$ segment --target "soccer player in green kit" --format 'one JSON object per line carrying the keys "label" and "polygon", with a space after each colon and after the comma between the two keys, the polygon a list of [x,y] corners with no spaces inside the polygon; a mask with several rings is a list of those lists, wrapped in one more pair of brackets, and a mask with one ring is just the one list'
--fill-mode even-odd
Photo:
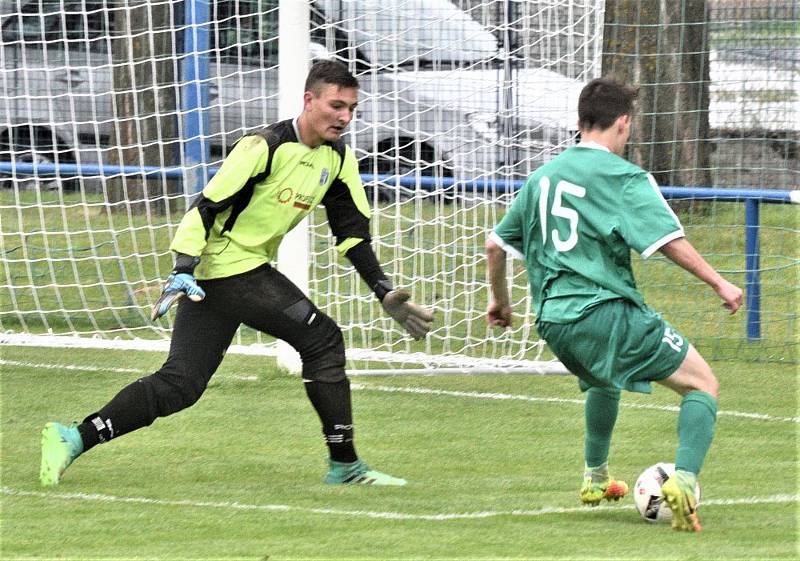
{"label": "soccer player in green kit", "polygon": [[[177,255],[174,268],[153,311],[154,320],[164,315],[173,303],[178,302],[169,355],[160,370],[123,388],[111,401],[74,428],[48,422],[42,433],[41,484],[57,485],[66,467],[89,448],[153,423],[156,418],[173,414],[197,402],[218,366],[241,323],[288,342],[301,354],[304,388],[321,421],[329,456],[329,469],[323,481],[330,484],[404,485],[406,481],[369,468],[357,455],[354,445],[350,387],[345,371],[345,346],[338,324],[318,309],[290,280],[271,266],[282,238],[319,204],[323,204],[340,253],[346,256],[382,303],[386,312],[417,340],[426,337],[433,319],[432,312],[410,302],[408,292],[393,289],[370,245],[370,210],[353,152],[339,137],[352,119],[358,100],[358,82],[343,65],[334,61],[315,62],[306,79],[303,112],[297,119],[282,121],[241,139],[183,217],[170,247]],[[286,446],[260,429],[255,434]]]}
{"label": "soccer player in green kit", "polygon": [[609,445],[617,416],[621,390],[649,393],[651,382],[658,382],[682,395],[677,427],[676,475],[664,484],[661,490],[673,513],[673,529],[699,531],[694,490],[697,477],[713,438],[718,398],[718,381],[703,358],[681,333],[646,305],[635,285],[630,258],[631,248],[646,258],[658,251],[712,287],[730,313],[735,313],[742,303],[742,290],[721,277],[698,253],[686,239],[681,223],[663,198],[652,175],[621,157],[629,135],[636,90],[607,77],[587,83],[580,96],[578,108],[581,141],[535,171],[522,188],[510,209],[490,235],[486,245],[491,295],[486,318],[491,326],[511,326],[512,318],[506,275],[506,253],[525,260],[535,308],[537,330],[561,362],[578,378],[580,387],[585,393],[585,468],[580,496],[582,503],[596,506],[602,499],[619,500],[629,491],[625,482],[615,480],[608,474]]}

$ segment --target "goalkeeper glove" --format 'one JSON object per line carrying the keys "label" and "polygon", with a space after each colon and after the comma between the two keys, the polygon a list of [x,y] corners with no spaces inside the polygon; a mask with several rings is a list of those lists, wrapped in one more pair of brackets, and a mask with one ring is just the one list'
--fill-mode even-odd
{"label": "goalkeeper glove", "polygon": [[430,330],[433,319],[433,312],[413,303],[409,302],[410,294],[403,290],[391,290],[384,295],[381,301],[384,310],[408,332],[415,340],[422,340]]}
{"label": "goalkeeper glove", "polygon": [[205,296],[205,292],[197,283],[193,275],[194,268],[199,262],[199,258],[183,255],[179,255],[174,269],[165,282],[161,295],[152,308],[151,320],[154,321],[163,316],[178,299],[185,295],[195,302],[201,301]]}

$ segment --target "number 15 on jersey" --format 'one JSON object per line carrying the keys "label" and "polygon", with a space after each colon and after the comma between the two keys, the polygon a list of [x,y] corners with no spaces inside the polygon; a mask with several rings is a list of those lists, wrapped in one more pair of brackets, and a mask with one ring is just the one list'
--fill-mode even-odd
{"label": "number 15 on jersey", "polygon": [[562,180],[557,183],[555,187],[552,208],[548,213],[548,207],[551,184],[549,177],[542,177],[539,181],[540,192],[539,203],[539,213],[543,243],[547,243],[548,214],[560,218],[567,220],[569,224],[569,234],[566,240],[561,239],[557,228],[553,228],[550,233],[554,245],[557,251],[562,252],[569,251],[578,244],[578,224],[580,217],[575,209],[564,205],[566,198],[572,197],[583,198],[586,193],[586,189],[578,185]]}

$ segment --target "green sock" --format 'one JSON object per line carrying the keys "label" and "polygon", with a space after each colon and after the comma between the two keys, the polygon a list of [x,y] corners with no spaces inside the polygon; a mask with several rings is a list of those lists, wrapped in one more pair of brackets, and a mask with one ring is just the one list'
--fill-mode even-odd
{"label": "green sock", "polygon": [[676,469],[692,473],[698,475],[706,455],[713,439],[717,408],[716,400],[707,392],[697,391],[692,391],[685,395],[681,403],[677,426],[678,438],[679,442],[675,461]]}
{"label": "green sock", "polygon": [[618,414],[620,395],[620,389],[593,387],[586,391],[585,414],[585,450],[584,450],[586,466],[591,467],[601,466],[607,462],[612,434]]}

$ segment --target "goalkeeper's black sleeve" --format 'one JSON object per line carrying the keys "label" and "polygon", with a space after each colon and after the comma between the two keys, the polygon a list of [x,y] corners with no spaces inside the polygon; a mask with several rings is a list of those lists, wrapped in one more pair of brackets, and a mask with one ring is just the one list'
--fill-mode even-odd
{"label": "goalkeeper's black sleeve", "polygon": [[172,272],[176,274],[183,273],[193,274],[196,267],[200,262],[200,257],[191,256],[178,252],[176,255],[175,264]]}
{"label": "goalkeeper's black sleeve", "polygon": [[351,262],[365,282],[381,301],[387,293],[393,290],[393,286],[385,274],[369,242],[362,241],[346,252],[345,255]]}

